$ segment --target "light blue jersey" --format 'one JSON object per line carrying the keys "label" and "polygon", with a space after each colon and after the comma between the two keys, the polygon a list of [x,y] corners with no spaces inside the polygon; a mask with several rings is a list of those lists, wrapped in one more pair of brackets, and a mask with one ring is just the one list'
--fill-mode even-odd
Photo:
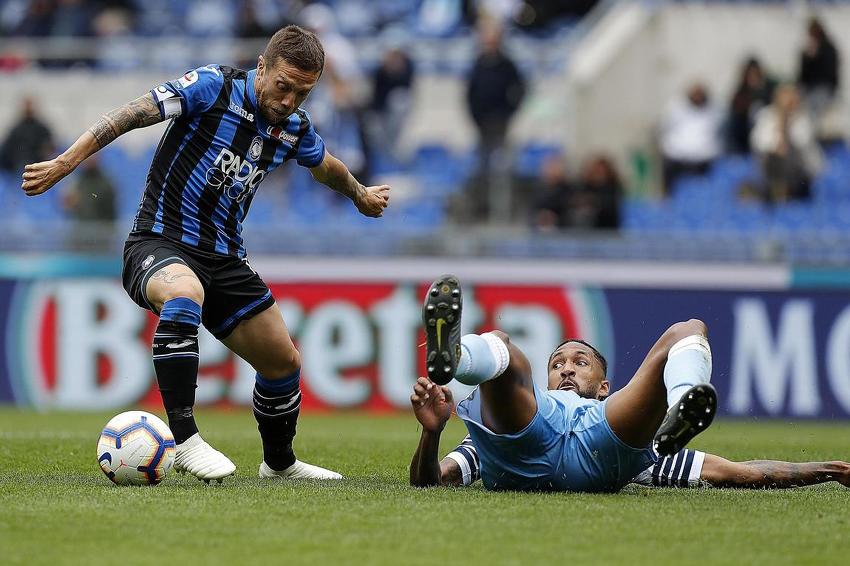
{"label": "light blue jersey", "polygon": [[496,490],[613,492],[619,490],[656,461],[657,457],[649,447],[639,449],[628,446],[613,433],[605,417],[605,401],[583,399],[573,391],[544,391],[534,386],[538,409],[530,424],[517,434],[496,434],[484,426],[481,417],[480,391],[477,387],[469,397],[458,404],[457,413],[466,425],[480,461],[482,481],[486,488]]}

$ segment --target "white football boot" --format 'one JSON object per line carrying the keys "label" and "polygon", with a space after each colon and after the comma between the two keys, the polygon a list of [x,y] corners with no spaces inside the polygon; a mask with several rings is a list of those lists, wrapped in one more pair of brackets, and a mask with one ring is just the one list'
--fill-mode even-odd
{"label": "white football boot", "polygon": [[189,473],[208,483],[212,480],[216,480],[220,483],[224,477],[231,475],[235,472],[236,468],[232,461],[201,438],[200,434],[196,433],[184,442],[176,446],[174,470],[179,473]]}
{"label": "white football boot", "polygon": [[329,480],[336,480],[343,479],[342,475],[336,472],[300,461],[296,460],[294,464],[281,471],[272,470],[263,460],[259,467],[259,478],[304,479]]}

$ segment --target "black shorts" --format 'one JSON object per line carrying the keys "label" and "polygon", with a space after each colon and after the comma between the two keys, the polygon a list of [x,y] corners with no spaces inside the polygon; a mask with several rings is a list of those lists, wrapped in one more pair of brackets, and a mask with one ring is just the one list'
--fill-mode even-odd
{"label": "black shorts", "polygon": [[159,269],[175,263],[180,263],[189,267],[198,277],[204,290],[205,296],[202,308],[202,324],[219,340],[226,338],[241,321],[249,319],[271,306],[275,301],[268,287],[252,268],[245,259],[202,252],[188,245],[168,239],[153,233],[133,233],[124,246],[122,277],[124,288],[132,299],[141,307],[159,314],[148,301],[145,292],[148,280]]}

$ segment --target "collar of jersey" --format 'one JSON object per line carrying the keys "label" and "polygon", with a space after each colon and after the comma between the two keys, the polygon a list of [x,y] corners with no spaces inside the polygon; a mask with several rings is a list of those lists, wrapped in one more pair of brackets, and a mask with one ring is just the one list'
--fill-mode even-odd
{"label": "collar of jersey", "polygon": [[253,106],[256,114],[259,114],[258,109],[255,88],[256,69],[248,71],[247,75],[246,86],[246,90],[248,99]]}
{"label": "collar of jersey", "polygon": [[251,69],[247,74],[245,88],[245,95],[250,104],[253,106],[256,126],[261,132],[265,130],[268,125],[259,110],[256,97],[255,87],[256,69]]}

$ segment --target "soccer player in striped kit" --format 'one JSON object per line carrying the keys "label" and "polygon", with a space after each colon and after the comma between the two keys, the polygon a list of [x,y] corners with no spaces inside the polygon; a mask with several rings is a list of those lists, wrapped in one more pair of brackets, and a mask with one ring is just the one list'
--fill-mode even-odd
{"label": "soccer player in striped kit", "polygon": [[315,35],[296,26],[287,26],[273,35],[255,69],[249,71],[213,64],[195,69],[106,114],[58,158],[26,166],[21,187],[30,196],[41,194],[75,169],[85,159],[128,131],[171,119],[154,156],[140,206],[124,250],[123,279],[125,289],[136,303],[160,316],[153,342],[153,357],[160,393],[177,444],[175,468],[204,480],[219,480],[235,472],[234,464],[200,437],[193,412],[198,366],[197,330],[200,323],[257,371],[252,405],[265,453],[259,468],[260,477],[339,479],[340,474],[296,460],[292,447],[300,405],[300,358],[269,288],[248,264],[240,229],[260,182],[277,166],[292,160],[309,169],[316,180],[351,199],[362,215],[380,217],[390,198],[388,185],[365,187],[353,177],[346,166],[327,151],[302,104],[320,78],[324,65],[324,50]]}

